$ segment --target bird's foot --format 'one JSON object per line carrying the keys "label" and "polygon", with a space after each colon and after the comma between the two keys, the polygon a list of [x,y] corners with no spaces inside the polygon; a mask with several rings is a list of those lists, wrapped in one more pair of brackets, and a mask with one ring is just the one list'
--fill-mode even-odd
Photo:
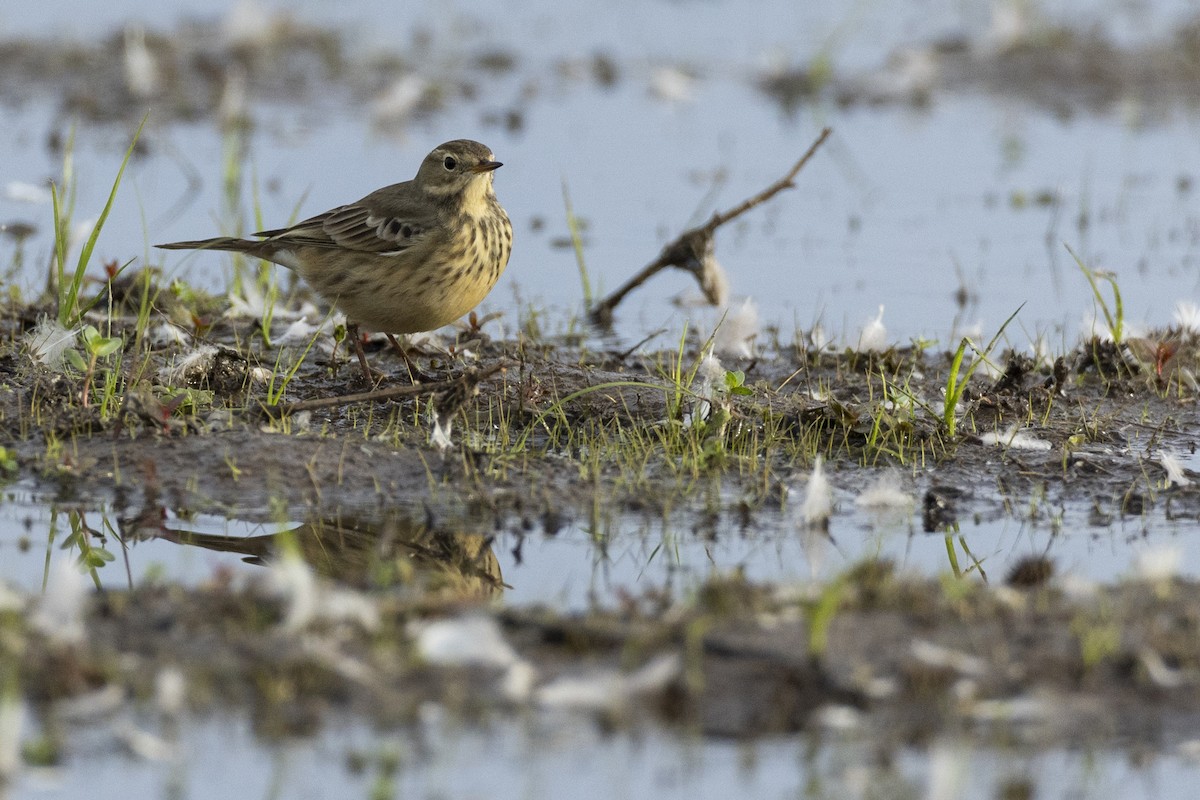
{"label": "bird's foot", "polygon": [[429,373],[423,372],[409,355],[409,350],[400,344],[393,334],[386,334],[388,340],[393,347],[402,359],[409,376],[413,384],[429,383],[438,382],[438,377]]}

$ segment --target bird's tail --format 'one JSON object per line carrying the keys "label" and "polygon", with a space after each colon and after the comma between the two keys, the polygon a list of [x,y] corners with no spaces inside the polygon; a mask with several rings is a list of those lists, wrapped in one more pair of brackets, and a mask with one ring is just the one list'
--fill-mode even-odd
{"label": "bird's tail", "polygon": [[273,248],[269,246],[267,242],[242,239],[230,237],[218,237],[209,239],[159,244],[154,246],[160,249],[183,250],[214,250],[247,253],[259,257],[268,258]]}

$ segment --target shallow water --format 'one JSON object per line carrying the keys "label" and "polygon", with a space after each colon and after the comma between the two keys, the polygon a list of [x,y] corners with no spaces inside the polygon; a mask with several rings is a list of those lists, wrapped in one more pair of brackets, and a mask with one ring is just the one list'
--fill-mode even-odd
{"label": "shallow water", "polygon": [[[1172,519],[1162,504],[1140,516],[1117,517],[1107,524],[1089,524],[1083,504],[1067,509],[1024,507],[964,517],[954,535],[924,532],[920,507],[874,510],[856,508],[853,493],[838,490],[836,509],[828,532],[805,528],[794,511],[756,513],[747,526],[726,518],[714,526],[683,512],[655,519],[626,514],[571,518],[553,536],[534,526],[528,533],[479,531],[478,536],[494,535],[491,545],[505,586],[501,594],[505,603],[518,606],[540,604],[571,611],[611,607],[621,599],[665,594],[684,599],[712,577],[738,570],[755,583],[802,584],[833,578],[862,561],[889,560],[904,574],[931,576],[958,571],[999,584],[1020,561],[1033,556],[1050,558],[1060,579],[1108,583],[1135,576],[1147,559],[1173,564],[1182,578],[1200,575],[1200,544],[1191,518]],[[162,536],[136,540],[114,510],[62,506],[29,491],[10,488],[0,509],[0,552],[4,552],[4,581],[34,592],[55,575],[51,564],[78,556],[74,549],[60,549],[71,530],[70,513],[80,514],[88,528],[110,535],[106,545],[116,559],[97,571],[103,586],[114,589],[164,580],[193,586],[233,577],[238,581],[264,578],[263,567],[211,541],[212,537],[229,537],[228,549],[239,541],[295,529],[303,520],[281,523],[256,522],[162,509]],[[126,533],[126,547],[113,533]],[[208,536],[203,547],[193,539]],[[357,575],[352,563],[345,570]]]}
{"label": "shallow water", "polygon": [[[546,716],[482,728],[464,727],[431,711],[429,721],[415,730],[371,731],[351,721],[333,723],[313,737],[268,744],[254,736],[244,718],[188,719],[165,761],[131,757],[126,736],[94,729],[71,753],[74,769],[22,774],[11,796],[44,798],[215,797],[333,798],[338,797],[452,797],[517,796],[528,798],[654,797],[661,798],[913,797],[979,799],[1007,796],[1003,790],[1028,789],[1038,798],[1183,798],[1192,796],[1189,784],[1197,765],[1178,753],[1151,756],[1136,764],[1130,754],[1108,751],[1033,750],[1020,746],[968,749],[952,742],[936,743],[929,752],[903,749],[883,759],[873,745],[850,734],[828,734],[813,741],[785,738],[747,743],[668,737],[649,729],[630,737],[606,735],[584,720]],[[157,733],[154,724],[136,722],[142,732]]]}

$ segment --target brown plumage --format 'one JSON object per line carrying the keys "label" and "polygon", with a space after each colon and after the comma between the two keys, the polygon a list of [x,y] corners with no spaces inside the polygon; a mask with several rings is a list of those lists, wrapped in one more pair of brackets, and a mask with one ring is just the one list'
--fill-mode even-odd
{"label": "brown plumage", "polygon": [[[358,201],[329,210],[290,227],[256,233],[257,240],[223,237],[155,245],[164,249],[201,249],[240,252],[285,266],[299,275],[318,293],[345,313],[352,331],[360,324],[389,335],[431,330],[453,322],[475,307],[491,290],[506,267],[512,244],[512,227],[493,190],[493,171],[501,166],[486,146],[472,140],[454,140],[438,146],[424,159],[414,179],[377,190]],[[371,377],[357,335],[353,339],[365,377]]]}

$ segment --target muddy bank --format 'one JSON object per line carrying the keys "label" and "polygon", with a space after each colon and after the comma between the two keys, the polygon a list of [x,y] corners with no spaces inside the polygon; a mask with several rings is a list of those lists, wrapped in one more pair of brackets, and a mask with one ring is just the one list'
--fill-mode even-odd
{"label": "muddy bank", "polygon": [[[13,460],[8,480],[19,480],[61,507],[107,505],[122,519],[148,519],[165,507],[261,521],[348,516],[368,523],[399,511],[439,529],[476,534],[555,532],[568,520],[598,508],[655,518],[673,514],[679,528],[714,537],[749,528],[795,532],[786,497],[821,454],[841,490],[855,496],[890,469],[898,475],[897,488],[923,507],[926,532],[954,532],[960,520],[1025,514],[1056,526],[1100,528],[1157,512],[1171,519],[1200,519],[1200,492],[1185,469],[1173,479],[1162,458],[1194,451],[1200,422],[1193,391],[1196,351],[1187,330],[1155,334],[1173,349],[1166,365],[1137,358],[1155,350],[1145,338],[1120,347],[1089,341],[1051,364],[1010,353],[1003,374],[972,377],[956,410],[954,437],[947,430],[944,398],[952,361],[950,355],[906,349],[864,355],[765,342],[759,359],[728,359],[715,378],[700,375],[699,339],[691,352],[617,353],[554,341],[491,342],[476,332],[466,364],[440,355],[424,360],[445,382],[403,397],[338,404],[298,412],[296,407],[365,390],[341,350],[331,362],[328,350],[304,356],[282,395],[262,376],[277,359],[301,359],[302,350],[262,348],[250,323],[222,323],[221,333],[180,344],[154,345],[127,329],[125,361],[96,376],[114,388],[108,400],[83,404],[85,377],[74,370],[58,374],[32,362],[19,334],[26,324],[10,318],[8,351],[0,359],[0,377],[11,389],[0,401],[0,424]],[[381,349],[371,355],[386,375],[382,387],[410,385],[399,359]],[[433,411],[449,424],[450,437],[435,447]]]}
{"label": "muddy bank", "polygon": [[[653,597],[633,599],[622,611],[568,617],[546,609],[489,609],[461,599],[442,603],[394,595],[359,596],[352,602],[321,595],[326,610],[297,623],[295,591],[262,581],[243,589],[217,585],[192,591],[163,587],[108,593],[88,599],[81,619],[83,638],[64,644],[9,616],[4,657],[56,736],[55,714],[101,696],[148,701],[164,669],[183,673],[188,709],[253,708],[256,728],[265,738],[311,734],[331,715],[349,711],[383,725],[407,725],[431,699],[469,720],[511,716],[515,709],[570,710],[617,728],[651,721],[720,737],[748,737],[820,729],[854,730],[889,748],[926,742],[950,732],[982,741],[1169,749],[1196,735],[1200,721],[1200,609],[1196,584],[1168,579],[1104,588],[1062,585],[1053,580],[1027,588],[905,580],[883,565],[862,565],[827,587],[754,587],[735,577],[711,582],[689,604],[660,607]],[[471,643],[439,645],[459,633]]]}

